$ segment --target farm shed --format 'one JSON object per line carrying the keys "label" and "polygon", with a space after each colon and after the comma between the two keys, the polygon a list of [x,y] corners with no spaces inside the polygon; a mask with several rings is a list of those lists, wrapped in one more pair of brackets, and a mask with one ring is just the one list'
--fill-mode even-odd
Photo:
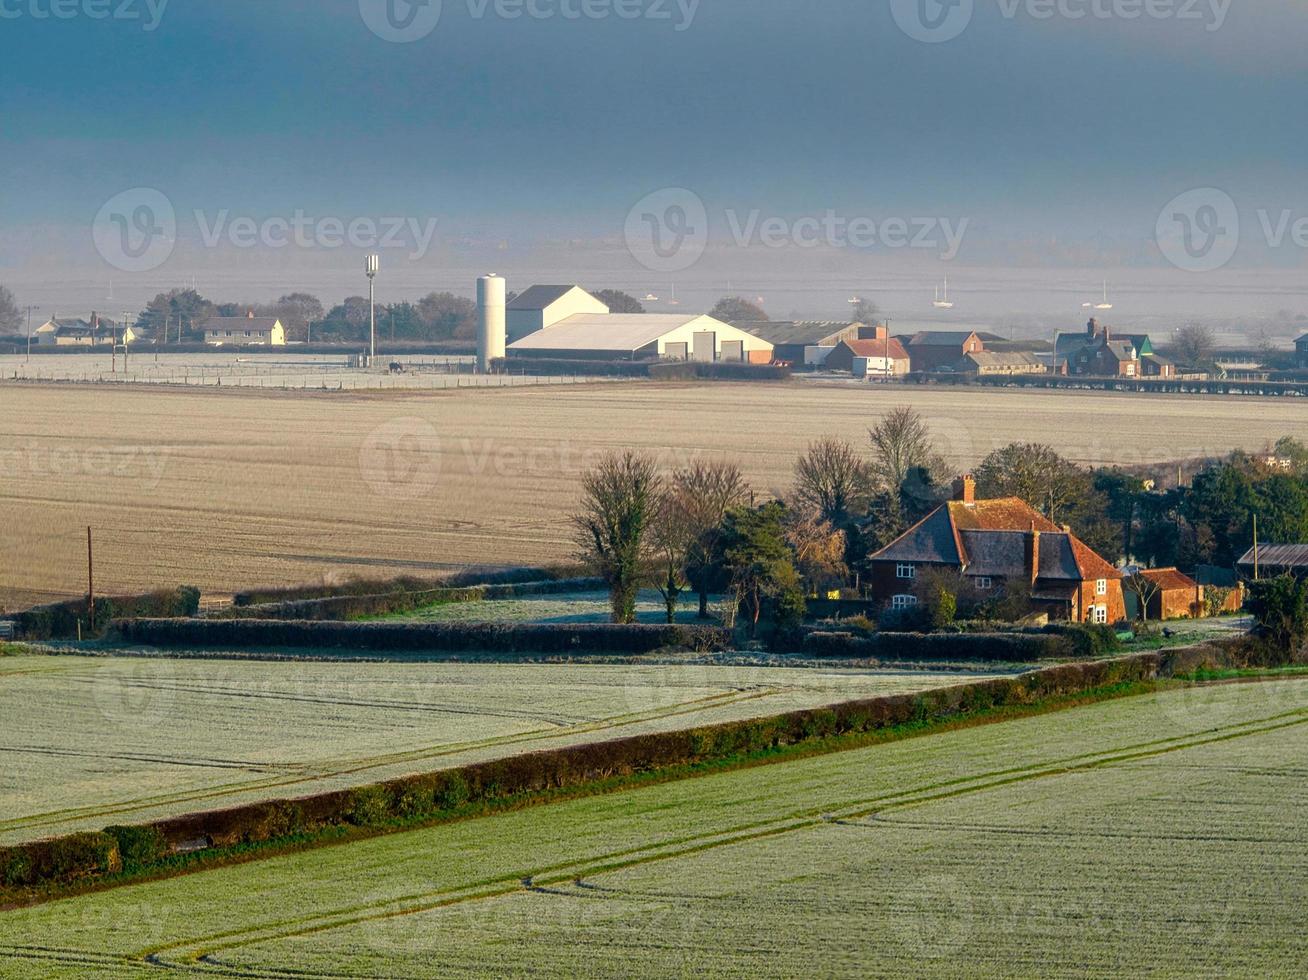
{"label": "farm shed", "polygon": [[1032,354],[1023,352],[1003,353],[981,351],[965,355],[961,367],[962,372],[980,377],[1046,374],[1048,368]]}
{"label": "farm shed", "polygon": [[739,328],[774,345],[774,359],[795,364],[806,363],[806,348],[834,348],[843,341],[858,339],[871,329],[860,322],[836,321],[742,321],[735,324]]}
{"label": "farm shed", "polygon": [[533,285],[509,301],[506,308],[507,339],[511,343],[538,331],[551,327],[573,316],[583,314],[608,315],[609,307],[578,285]]}
{"label": "farm shed", "polygon": [[1205,617],[1205,588],[1192,578],[1174,568],[1167,568],[1142,570],[1138,575],[1149,585],[1142,590],[1143,595],[1131,597],[1138,602],[1143,598],[1145,618],[1151,620],[1164,620],[1194,618]]}
{"label": "farm shed", "polygon": [[1285,574],[1290,574],[1300,578],[1308,577],[1308,544],[1272,544],[1250,549],[1237,563],[1240,571],[1249,578],[1270,578]]}
{"label": "farm shed", "polygon": [[910,372],[911,364],[909,355],[899,340],[888,336],[886,326],[876,327],[873,337],[842,341],[826,358],[824,366],[826,370],[856,373],[855,368],[860,365],[864,372],[861,376],[872,377],[889,375],[902,376]]}
{"label": "farm shed", "polygon": [[926,330],[907,338],[901,337],[912,363],[912,371],[919,372],[955,368],[967,354],[979,353],[985,350],[985,343],[975,331],[944,331]]}
{"label": "farm shed", "polygon": [[766,341],[706,315],[626,314],[576,314],[507,345],[507,355],[510,359],[527,357],[626,360],[662,359],[707,362],[723,361],[769,364],[773,357],[773,346]]}

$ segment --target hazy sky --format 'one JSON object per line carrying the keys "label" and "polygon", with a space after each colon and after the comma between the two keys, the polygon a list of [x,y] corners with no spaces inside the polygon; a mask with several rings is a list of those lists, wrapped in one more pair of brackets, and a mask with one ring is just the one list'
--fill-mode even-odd
{"label": "hazy sky", "polygon": [[[934,0],[534,0],[534,14],[505,18],[523,4],[502,0],[444,0],[436,29],[413,44],[388,43],[368,28],[360,10],[387,0],[170,0],[84,0],[0,0],[0,272],[77,261],[95,216],[111,196],[135,187],[157,188],[177,208],[179,250],[202,239],[196,218],[293,216],[437,218],[437,242],[620,239],[631,207],[662,187],[688,187],[705,202],[715,245],[730,235],[724,215],[886,217],[938,216],[970,222],[959,262],[1019,263],[1101,247],[1124,266],[1144,261],[1161,207],[1191,188],[1216,187],[1230,194],[1260,241],[1257,211],[1308,218],[1308,57],[1308,5],[1296,0],[955,0],[974,9],[960,37],[924,44],[901,29],[893,11],[951,14]],[[1240,262],[1303,270],[1308,250],[1283,243],[1276,251],[1242,249]],[[429,16],[430,10],[391,0],[395,16]],[[46,16],[52,3],[69,5],[69,19]],[[126,3],[127,18],[90,16]]]}

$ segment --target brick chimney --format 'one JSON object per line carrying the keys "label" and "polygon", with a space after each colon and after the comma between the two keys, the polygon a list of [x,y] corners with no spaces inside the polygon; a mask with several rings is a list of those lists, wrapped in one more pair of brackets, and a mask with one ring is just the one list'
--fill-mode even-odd
{"label": "brick chimney", "polygon": [[1034,588],[1039,577],[1039,564],[1041,533],[1032,521],[1031,529],[1026,536],[1027,549],[1026,562],[1030,580],[1030,585]]}
{"label": "brick chimney", "polygon": [[247,319],[254,319],[254,312],[252,308],[247,311]]}
{"label": "brick chimney", "polygon": [[976,482],[973,474],[965,474],[956,480],[954,486],[955,500],[967,504],[975,504],[976,496]]}

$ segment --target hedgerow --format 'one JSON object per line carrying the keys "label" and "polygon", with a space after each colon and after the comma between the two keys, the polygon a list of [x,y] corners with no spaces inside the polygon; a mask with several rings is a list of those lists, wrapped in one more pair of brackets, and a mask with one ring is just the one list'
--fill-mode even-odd
{"label": "hedgerow", "polygon": [[96,622],[95,632],[90,630],[88,619],[88,604],[85,598],[32,608],[14,615],[17,637],[30,640],[75,639],[80,635],[88,638],[105,635],[113,619],[144,617],[188,617],[197,614],[201,592],[193,586],[181,586],[177,588],[133,596],[97,596],[94,603]]}
{"label": "hedgerow", "polygon": [[1078,655],[1077,647],[1061,635],[1032,633],[939,633],[929,634],[907,633],[874,633],[863,637],[845,632],[810,632],[803,639],[803,653],[815,657],[897,660],[1024,662],[1051,659],[1067,659]]}

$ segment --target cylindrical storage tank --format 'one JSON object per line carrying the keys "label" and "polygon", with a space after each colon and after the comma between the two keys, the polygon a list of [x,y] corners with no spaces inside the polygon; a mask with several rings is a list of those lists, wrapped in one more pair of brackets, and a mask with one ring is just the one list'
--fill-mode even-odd
{"label": "cylindrical storage tank", "polygon": [[493,274],[477,279],[477,300],[479,319],[479,326],[477,350],[477,365],[480,373],[490,372],[494,361],[505,357],[507,333],[506,322],[506,280]]}

